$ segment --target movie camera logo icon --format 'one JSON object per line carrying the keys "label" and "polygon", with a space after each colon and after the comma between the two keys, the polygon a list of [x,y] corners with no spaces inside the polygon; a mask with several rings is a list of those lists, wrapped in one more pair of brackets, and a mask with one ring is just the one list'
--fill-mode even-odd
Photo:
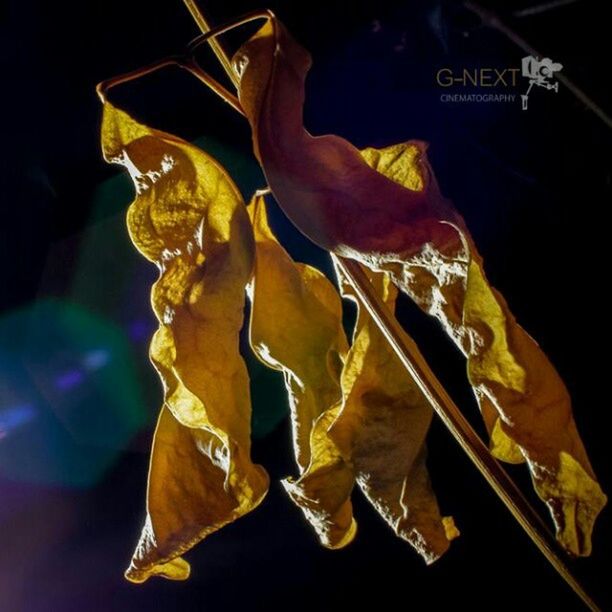
{"label": "movie camera logo icon", "polygon": [[553,62],[550,58],[546,58],[538,59],[533,56],[527,56],[522,59],[521,70],[522,76],[529,79],[529,85],[526,93],[521,95],[522,105],[522,110],[527,110],[528,106],[528,98],[532,88],[534,85],[545,88],[547,90],[554,90],[557,94],[559,87],[559,81],[552,82],[555,73],[561,71],[563,67],[562,64]]}

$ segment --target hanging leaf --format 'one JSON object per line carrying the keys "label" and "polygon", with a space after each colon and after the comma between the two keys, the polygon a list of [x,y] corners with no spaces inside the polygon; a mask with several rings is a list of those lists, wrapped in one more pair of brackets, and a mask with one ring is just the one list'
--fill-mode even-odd
{"label": "hanging leaf", "polygon": [[340,297],[330,281],[318,270],[308,265],[294,262],[277,240],[268,224],[264,196],[257,193],[247,208],[253,225],[256,246],[256,265],[250,292],[251,302],[250,337],[251,347],[264,364],[283,373],[291,410],[294,444],[299,471],[303,472],[311,460],[309,442],[313,424],[322,413],[341,399],[340,372],[349,347],[342,326],[342,309]]}
{"label": "hanging leaf", "polygon": [[127,211],[128,230],[136,248],[159,268],[160,275],[152,290],[152,306],[160,324],[151,342],[150,356],[163,382],[164,402],[154,440],[147,495],[147,516],[141,539],[126,575],[133,582],[141,582],[155,574],[182,580],[189,575],[189,565],[179,556],[207,535],[258,506],[268,489],[268,478],[264,470],[250,461],[250,403],[248,373],[238,350],[238,336],[243,320],[245,287],[252,273],[254,253],[253,235],[244,204],[238,190],[222,167],[204,152],[174,136],[146,127],[106,102],[102,127],[102,144],[105,160],[127,167],[136,188],[136,198]]}
{"label": "hanging leaf", "polygon": [[[398,535],[410,543],[428,563],[435,561],[448,549],[449,541],[460,535],[451,517],[441,517],[426,466],[426,449],[425,440],[433,415],[432,407],[412,378],[406,375],[404,367],[371,317],[364,308],[360,308],[352,347],[342,377],[344,396],[343,408],[330,433],[344,453],[352,453],[358,483],[366,496]],[[364,269],[382,300],[393,313],[398,292],[386,273],[377,273]],[[342,281],[343,295],[359,303],[350,284]]]}
{"label": "hanging leaf", "polygon": [[254,149],[273,193],[288,217],[315,243],[340,255],[354,258],[375,270],[388,272],[396,285],[414,299],[423,310],[438,318],[447,332],[468,358],[468,374],[491,436],[492,452],[506,461],[527,461],[537,494],[545,501],[553,517],[559,542],[574,555],[590,555],[592,524],[607,500],[598,484],[573,420],[568,392],[553,367],[534,340],[516,323],[502,296],[488,285],[478,252],[462,218],[441,195],[425,155],[425,144],[417,141],[378,151],[371,149],[361,153],[345,139],[330,135],[313,137],[303,127],[304,80],[311,63],[310,55],[290,35],[279,21],[271,18],[236,54],[232,62],[240,76],[239,97],[252,128]]}
{"label": "hanging leaf", "polygon": [[[409,542],[428,563],[432,563],[448,549],[449,541],[459,534],[451,517],[441,517],[425,464],[426,455],[425,440],[433,414],[430,404],[410,377],[368,313],[360,308],[352,344],[342,374],[343,403],[329,414],[323,430],[326,447],[334,465],[343,459],[352,468],[357,482],[368,499],[397,535]],[[327,463],[320,461],[311,465],[306,473],[295,483],[290,483],[289,492],[299,500],[311,500],[318,484],[326,477]],[[393,311],[397,293],[386,274],[369,272],[368,276],[385,304]],[[343,295],[357,301],[350,286],[342,281]]]}
{"label": "hanging leaf", "polygon": [[[556,528],[558,541],[572,554],[587,556],[591,553],[591,535],[595,519],[608,500],[597,482],[572,416],[571,401],[565,385],[540,347],[517,323],[500,293],[490,287],[484,272],[482,260],[467,230],[456,229],[461,246],[437,248],[426,243],[418,254],[396,258],[381,257],[375,265],[389,272],[395,283],[425,311],[439,320],[448,334],[467,357],[467,372],[490,435],[490,449],[497,458],[513,463],[527,461],[536,492],[549,508]],[[408,166],[411,160],[398,153],[398,145],[381,151],[367,150],[363,156],[374,168],[389,159],[391,166]],[[398,169],[396,176],[401,178],[402,172]]]}
{"label": "hanging leaf", "polygon": [[288,478],[282,482],[291,499],[302,509],[306,518],[314,528],[323,546],[332,549],[339,549],[349,544],[354,538],[357,532],[357,524],[353,516],[351,495],[355,482],[355,477],[350,457],[346,459],[329,433],[343,405],[338,403],[322,414],[314,425],[310,440],[311,461],[305,472],[298,479]]}
{"label": "hanging leaf", "polygon": [[285,486],[292,498],[305,512],[324,545],[333,548],[347,544],[354,536],[356,528],[350,501],[354,478],[350,465],[345,462],[327,435],[327,426],[332,423],[341,399],[340,374],[349,347],[342,326],[342,309],[340,297],[331,283],[321,272],[310,266],[294,262],[273,235],[267,219],[264,196],[257,193],[249,206],[256,243],[256,266],[250,293],[252,303],[250,327],[250,339],[253,350],[266,365],[283,372],[290,405],[294,448],[300,474],[320,465],[324,472],[307,492],[300,493],[285,480]]}

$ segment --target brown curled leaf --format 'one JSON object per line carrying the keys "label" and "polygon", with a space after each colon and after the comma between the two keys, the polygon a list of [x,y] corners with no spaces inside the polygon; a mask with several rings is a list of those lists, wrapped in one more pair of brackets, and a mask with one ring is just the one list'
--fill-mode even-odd
{"label": "brown curled leaf", "polygon": [[[456,231],[438,220],[451,218],[462,224],[460,217],[440,194],[424,155],[416,158],[423,189],[408,189],[365,163],[360,151],[346,140],[334,135],[312,136],[303,127],[304,80],[311,63],[310,54],[296,42],[278,20],[272,18],[234,55],[233,64],[240,77],[239,98],[252,129],[254,151],[260,162],[270,188],[286,214],[305,235],[322,247],[340,255],[367,254],[408,248],[406,227],[410,228],[410,244],[416,251],[426,242],[433,240],[437,243],[456,242]],[[414,145],[424,152],[425,144],[416,141]]]}
{"label": "brown curled leaf", "polygon": [[159,268],[160,275],[152,290],[152,306],[160,324],[151,342],[150,356],[163,382],[164,402],[153,445],[147,496],[147,516],[141,539],[126,575],[131,580],[140,583],[156,573],[176,580],[188,577],[189,565],[179,556],[213,531],[247,513],[259,504],[268,489],[268,478],[264,470],[250,461],[250,403],[248,373],[238,350],[238,336],[243,320],[245,287],[253,271],[254,243],[247,212],[238,190],[218,163],[198,148],[174,136],[146,127],[106,102],[102,127],[102,144],[105,160],[126,166],[134,182],[137,194],[127,213],[128,230],[136,248]]}
{"label": "brown curled leaf", "polygon": [[[425,143],[413,142],[361,153],[346,140],[332,135],[312,137],[303,127],[304,80],[311,63],[310,55],[291,36],[278,20],[271,19],[236,54],[233,61],[240,75],[239,97],[252,128],[254,149],[277,201],[296,226],[317,244],[340,255],[354,258],[375,270],[388,272],[396,285],[413,298],[422,309],[440,320],[445,330],[467,356],[469,377],[491,436],[492,451],[505,461],[527,461],[536,491],[550,509],[560,543],[573,554],[589,555],[595,518],[606,503],[576,428],[567,391],[555,370],[535,341],[516,322],[501,295],[487,284],[481,259],[461,216],[440,193],[425,154]],[[415,182],[415,168],[421,178]]]}

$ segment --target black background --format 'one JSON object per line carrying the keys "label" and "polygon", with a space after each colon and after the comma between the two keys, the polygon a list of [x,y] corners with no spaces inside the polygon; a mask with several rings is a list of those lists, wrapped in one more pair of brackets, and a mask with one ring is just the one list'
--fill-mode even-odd
{"label": "black background", "polygon": [[[360,146],[380,146],[413,138],[430,141],[429,155],[442,189],[464,215],[483,254],[491,282],[502,291],[520,322],[541,344],[570,388],[578,425],[604,489],[610,492],[607,302],[609,236],[604,216],[610,201],[610,129],[563,88],[558,94],[535,88],[527,113],[516,103],[442,103],[434,72],[442,66],[517,67],[524,53],[461,6],[436,2],[329,2],[272,2],[268,4],[312,53],[315,62],[307,83],[305,122],[311,133],[338,133]],[[139,587],[122,579],[143,519],[148,447],[160,391],[152,377],[149,427],[134,439],[94,488],[77,489],[16,483],[2,476],[0,491],[20,499],[19,511],[0,513],[0,610],[254,610],[443,609],[580,609],[580,604],[532,545],[437,420],[430,433],[430,471],[444,513],[453,515],[463,534],[440,561],[428,568],[355,494],[358,538],[343,551],[320,549],[311,530],[281,490],[277,480],[293,472],[287,419],[254,443],[254,458],[267,468],[274,482],[265,503],[250,515],[209,538],[189,554],[193,577],[184,584],[154,579]],[[97,185],[119,172],[102,161],[99,146],[100,105],[94,90],[96,82],[180,49],[197,31],[181,1],[32,2],[3,4],[0,20],[2,76],[2,271],[0,294],[3,314],[48,295],[61,296],[69,290],[80,234],[93,222],[88,204]],[[580,1],[529,17],[512,16],[527,3],[489,3],[536,48],[564,64],[563,71],[605,108],[609,108],[609,30],[597,4]],[[248,156],[250,136],[243,120],[187,75],[169,71],[118,89],[111,98],[145,122],[188,139],[213,138]],[[403,299],[398,313],[455,399],[482,432],[465,377],[462,359],[434,324]],[[595,530],[593,556],[570,565],[604,609],[610,606],[610,516],[606,508]],[[275,210],[271,220],[294,257],[327,266],[326,256],[306,243]],[[262,5],[214,0],[203,7],[215,24]],[[255,407],[283,401],[278,380],[253,390]],[[510,470],[536,505],[524,467]],[[132,294],[134,302],[149,303],[145,284]],[[112,276],[97,279],[101,291],[114,292]],[[132,249],[128,257],[154,274]],[[147,368],[145,343],[136,356]],[[117,201],[114,213],[121,216],[127,201]],[[215,73],[213,58],[203,59],[204,65]]]}

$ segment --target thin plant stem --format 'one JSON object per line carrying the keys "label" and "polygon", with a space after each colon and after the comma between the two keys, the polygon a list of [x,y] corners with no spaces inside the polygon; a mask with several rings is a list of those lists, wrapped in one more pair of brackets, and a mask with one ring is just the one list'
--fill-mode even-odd
{"label": "thin plant stem", "polygon": [[[219,42],[216,38],[209,39],[210,46],[223,68],[235,87],[238,87],[238,78],[231,66],[230,60],[222,48]],[[202,12],[197,6],[194,0],[183,0],[186,6],[197,25],[202,32],[206,32],[212,29],[211,28]]]}

